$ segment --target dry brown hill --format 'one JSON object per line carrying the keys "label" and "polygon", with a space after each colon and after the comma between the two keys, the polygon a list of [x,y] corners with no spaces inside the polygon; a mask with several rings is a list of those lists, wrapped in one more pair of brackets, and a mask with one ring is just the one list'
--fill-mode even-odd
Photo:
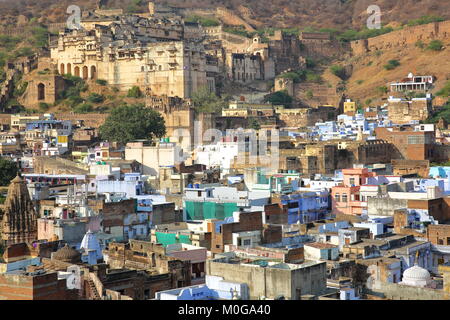
{"label": "dry brown hill", "polygon": [[[418,48],[402,48],[395,50],[384,51],[381,55],[371,54],[354,57],[349,61],[353,66],[353,73],[347,84],[349,97],[363,101],[370,99],[374,100],[385,96],[377,91],[378,87],[384,86],[388,87],[388,83],[402,79],[406,77],[411,72],[418,75],[433,75],[437,78],[436,87],[433,91],[435,93],[444,86],[446,82],[450,79],[450,42],[446,49],[440,52],[435,52]],[[393,70],[385,70],[384,67],[389,60],[397,60],[402,64]]]}
{"label": "dry brown hill", "polygon": [[[329,27],[341,29],[360,29],[366,25],[368,5],[378,4],[382,11],[382,20],[383,24],[396,23],[403,23],[420,17],[424,15],[435,15],[450,19],[450,1],[446,0],[248,0],[243,3],[241,0],[154,0],[158,4],[167,4],[175,7],[190,8],[215,9],[219,7],[224,7],[231,10],[237,16],[256,28],[263,26],[278,27],[305,27],[310,26],[320,28]],[[2,0],[0,4],[0,13],[1,21],[10,23],[21,14],[29,18],[36,17],[48,22],[62,22],[66,15],[65,10],[69,5],[74,4],[73,0]],[[107,6],[112,7],[128,8],[132,0],[109,0]],[[97,0],[78,0],[75,4],[85,9],[91,9],[96,6]],[[145,11],[147,0],[142,0],[140,8]]]}

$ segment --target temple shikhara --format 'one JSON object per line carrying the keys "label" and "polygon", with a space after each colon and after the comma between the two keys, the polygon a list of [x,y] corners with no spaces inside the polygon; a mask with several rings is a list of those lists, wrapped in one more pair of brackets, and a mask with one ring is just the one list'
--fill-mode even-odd
{"label": "temple shikhara", "polygon": [[0,209],[1,223],[1,240],[5,242],[6,245],[11,245],[23,242],[31,242],[37,239],[37,222],[38,216],[29,194],[26,182],[19,176],[18,176],[11,181],[5,203]]}

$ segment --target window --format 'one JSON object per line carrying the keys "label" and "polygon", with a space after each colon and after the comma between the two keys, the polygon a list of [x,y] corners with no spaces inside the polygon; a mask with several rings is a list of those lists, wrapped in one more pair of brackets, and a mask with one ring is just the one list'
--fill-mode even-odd
{"label": "window", "polygon": [[251,240],[249,239],[244,239],[243,244],[245,246],[250,246],[251,244]]}
{"label": "window", "polygon": [[425,142],[424,136],[408,136],[408,144],[424,144]]}
{"label": "window", "polygon": [[355,185],[355,178],[351,178],[349,179],[350,185]]}
{"label": "window", "polygon": [[347,197],[348,198],[346,193],[342,194],[342,202],[347,202],[348,201]]}
{"label": "window", "polygon": [[336,193],[334,199],[335,197],[335,201],[337,202],[340,202],[340,194],[338,193]]}
{"label": "window", "polygon": [[297,208],[299,207],[299,203],[297,202],[289,202],[288,204],[288,208]]}
{"label": "window", "polygon": [[45,100],[45,85],[41,83],[39,83],[37,88],[38,90],[38,100]]}
{"label": "window", "polygon": [[442,239],[438,239],[437,243],[438,241],[438,245],[443,245],[443,240]]}
{"label": "window", "polygon": [[450,245],[450,237],[447,237],[447,245]]}

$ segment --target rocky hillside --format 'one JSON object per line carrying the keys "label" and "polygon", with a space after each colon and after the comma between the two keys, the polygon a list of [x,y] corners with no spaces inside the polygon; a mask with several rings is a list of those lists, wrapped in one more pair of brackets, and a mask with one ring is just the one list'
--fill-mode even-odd
{"label": "rocky hillside", "polygon": [[[272,0],[268,1],[250,0],[243,2],[239,0],[154,0],[158,4],[163,4],[181,8],[201,8],[205,10],[223,7],[229,9],[237,16],[256,28],[264,26],[281,28],[304,27],[348,29],[362,29],[365,25],[367,18],[367,9],[369,5],[378,4],[382,11],[382,20],[383,24],[402,23],[427,15],[435,15],[450,19],[450,1],[436,0],[403,0],[399,1],[385,0]],[[70,0],[0,0],[0,13],[2,23],[12,23],[21,15],[29,19],[34,17],[39,19],[43,22],[59,22],[64,21],[66,7],[72,4],[76,4],[85,9],[94,8],[98,0],[79,0],[75,3]],[[108,0],[106,7],[123,8],[127,10],[145,10],[147,0]]]}
{"label": "rocky hillside", "polygon": [[[437,24],[430,24],[408,28],[364,41],[353,42],[353,56],[340,62],[347,72],[346,87],[350,97],[361,102],[369,100],[375,101],[387,96],[386,91],[390,82],[401,80],[411,73],[418,75],[431,75],[436,78],[435,87],[431,92],[437,94],[445,86],[449,86],[450,76],[450,20]],[[446,97],[442,97],[442,101],[435,101],[437,105],[446,101]]]}
{"label": "rocky hillside", "polygon": [[[352,75],[348,81],[347,87],[349,96],[362,102],[368,99],[374,101],[386,96],[381,88],[385,86],[388,87],[388,83],[405,78],[411,72],[417,75],[434,75],[437,79],[434,93],[438,92],[450,79],[450,47],[439,52],[435,52],[414,47],[416,48],[405,48],[394,50],[384,50],[381,55],[373,54],[369,54],[355,57],[346,62],[353,66],[353,71]],[[391,60],[395,60],[399,62],[399,66],[392,70],[386,70],[384,66]]]}

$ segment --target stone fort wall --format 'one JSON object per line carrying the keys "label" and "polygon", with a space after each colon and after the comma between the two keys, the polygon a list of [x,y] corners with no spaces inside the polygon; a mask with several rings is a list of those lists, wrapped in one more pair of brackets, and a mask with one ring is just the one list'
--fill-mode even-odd
{"label": "stone fort wall", "polygon": [[387,34],[372,38],[354,41],[351,42],[351,47],[355,55],[358,55],[379,50],[388,49],[413,45],[420,40],[426,43],[432,40],[450,40],[450,20],[448,21],[438,22],[411,27],[405,27],[404,29],[392,32]]}

